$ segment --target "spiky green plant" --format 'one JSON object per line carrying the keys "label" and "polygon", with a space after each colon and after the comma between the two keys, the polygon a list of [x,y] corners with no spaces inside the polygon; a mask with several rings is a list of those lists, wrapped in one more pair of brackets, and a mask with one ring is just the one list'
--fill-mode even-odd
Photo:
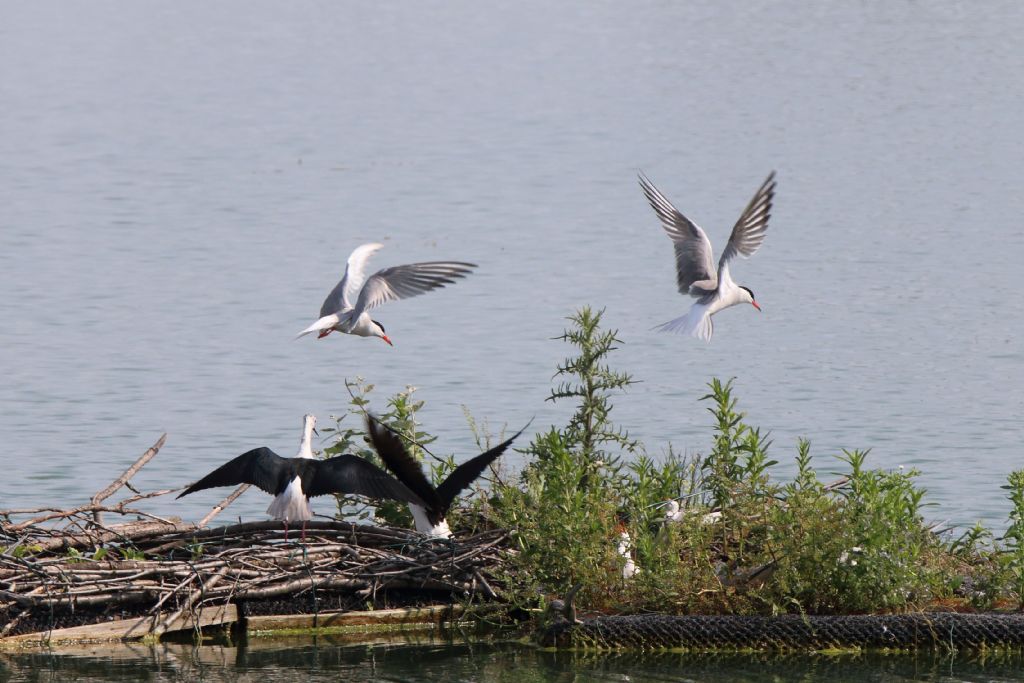
{"label": "spiky green plant", "polygon": [[[576,408],[566,427],[561,430],[565,443],[581,458],[598,466],[614,468],[618,462],[620,451],[635,452],[639,444],[623,429],[615,426],[611,420],[612,403],[610,399],[612,392],[624,390],[635,382],[629,374],[612,370],[607,363],[607,358],[621,343],[615,330],[602,331],[600,327],[603,310],[595,312],[586,305],[568,319],[573,324],[555,339],[568,342],[576,348],[576,355],[566,358],[557,368],[555,377],[560,381],[551,391],[547,401],[575,400]],[[607,445],[613,446],[617,452],[606,450]],[[544,457],[540,451],[537,457]]]}
{"label": "spiky green plant", "polygon": [[623,478],[619,461],[623,452],[639,453],[639,444],[611,421],[611,394],[627,389],[634,381],[628,374],[612,370],[606,359],[621,343],[615,331],[600,329],[602,312],[585,307],[569,318],[571,325],[557,339],[571,344],[576,354],[565,359],[556,370],[557,383],[547,399],[551,401],[575,400],[575,410],[565,428],[552,428],[535,436],[525,453],[533,459],[522,472],[520,484],[497,484],[491,508],[498,523],[514,530],[519,553],[516,572],[535,588],[564,589],[581,580],[593,591],[599,591],[621,573],[621,558],[615,554],[620,509],[622,505]]}

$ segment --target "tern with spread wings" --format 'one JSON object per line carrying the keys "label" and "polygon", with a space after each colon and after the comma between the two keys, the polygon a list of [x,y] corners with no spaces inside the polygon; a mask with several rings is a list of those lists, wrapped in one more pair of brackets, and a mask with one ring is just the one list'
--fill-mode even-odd
{"label": "tern with spread wings", "polygon": [[410,298],[448,284],[471,273],[476,264],[454,261],[423,262],[383,268],[366,279],[365,269],[370,256],[384,245],[377,243],[368,243],[357,247],[349,256],[344,276],[326,298],[320,310],[320,319],[299,333],[298,338],[317,331],[320,339],[334,331],[366,337],[378,337],[393,346],[382,325],[370,317],[369,310],[389,301]]}
{"label": "tern with spread wings", "polygon": [[693,335],[709,343],[713,333],[712,315],[724,309],[739,304],[748,303],[761,310],[750,288],[734,283],[730,274],[729,263],[737,254],[748,258],[757,251],[765,237],[776,185],[774,170],[760,187],[734,227],[728,242],[715,269],[712,246],[704,231],[675,208],[645,175],[640,174],[639,181],[644,193],[674,245],[676,260],[677,282],[680,293],[698,299],[686,314],[661,325],[655,329]]}

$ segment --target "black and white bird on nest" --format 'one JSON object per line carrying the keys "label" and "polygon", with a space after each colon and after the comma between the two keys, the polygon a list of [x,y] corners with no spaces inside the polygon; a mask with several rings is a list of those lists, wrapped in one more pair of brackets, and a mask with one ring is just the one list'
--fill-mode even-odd
{"label": "black and white bird on nest", "polygon": [[364,459],[348,454],[320,460],[314,458],[311,445],[316,419],[314,415],[305,415],[302,440],[297,455],[292,458],[284,458],[265,447],[253,449],[231,460],[188,487],[177,498],[208,488],[244,484],[251,484],[275,497],[266,511],[272,518],[283,521],[287,540],[288,523],[302,520],[302,538],[305,539],[306,523],[312,516],[309,498],[331,494],[353,494],[378,499],[388,499],[419,505],[427,505],[415,492],[380,468]]}
{"label": "black and white bird on nest", "polygon": [[445,518],[457,496],[480,476],[490,463],[499,457],[524,430],[521,430],[505,441],[460,465],[439,485],[435,488],[423,471],[417,459],[409,453],[400,437],[367,413],[367,432],[374,448],[387,469],[404,484],[418,495],[422,502],[410,502],[409,507],[415,521],[417,531],[439,538],[449,538],[452,532]]}

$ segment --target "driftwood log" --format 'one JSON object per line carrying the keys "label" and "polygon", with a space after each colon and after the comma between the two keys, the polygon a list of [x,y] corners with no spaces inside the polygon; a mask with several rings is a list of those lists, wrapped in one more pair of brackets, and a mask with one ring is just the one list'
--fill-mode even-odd
{"label": "driftwood log", "polygon": [[[392,590],[421,591],[435,600],[439,591],[461,600],[476,596],[493,599],[501,588],[500,570],[509,554],[505,531],[493,530],[470,537],[447,540],[430,539],[410,530],[370,526],[335,520],[308,522],[306,541],[287,540],[282,522],[262,521],[210,528],[206,525],[248,487],[239,487],[197,523],[150,515],[136,506],[144,500],[174,492],[170,490],[134,494],[112,505],[104,502],[130,482],[131,478],[158,453],[166,434],[117,479],[82,506],[70,509],[46,508],[0,511],[0,638],[24,630],[18,623],[27,620],[39,624],[39,615],[70,614],[117,608],[124,613],[150,617],[149,634],[158,635],[185,616],[208,608],[261,600],[315,596],[341,592],[365,601]],[[104,522],[103,513],[136,519],[115,524]]]}

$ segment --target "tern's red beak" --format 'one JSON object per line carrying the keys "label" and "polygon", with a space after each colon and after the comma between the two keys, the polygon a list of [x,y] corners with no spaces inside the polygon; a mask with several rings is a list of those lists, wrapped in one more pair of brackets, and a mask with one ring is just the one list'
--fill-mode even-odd
{"label": "tern's red beak", "polygon": [[387,335],[382,335],[381,337],[383,341],[384,341],[390,345],[393,346],[392,342]]}
{"label": "tern's red beak", "polygon": [[752,300],[751,303],[760,313],[761,309],[761,308],[757,302]]}

